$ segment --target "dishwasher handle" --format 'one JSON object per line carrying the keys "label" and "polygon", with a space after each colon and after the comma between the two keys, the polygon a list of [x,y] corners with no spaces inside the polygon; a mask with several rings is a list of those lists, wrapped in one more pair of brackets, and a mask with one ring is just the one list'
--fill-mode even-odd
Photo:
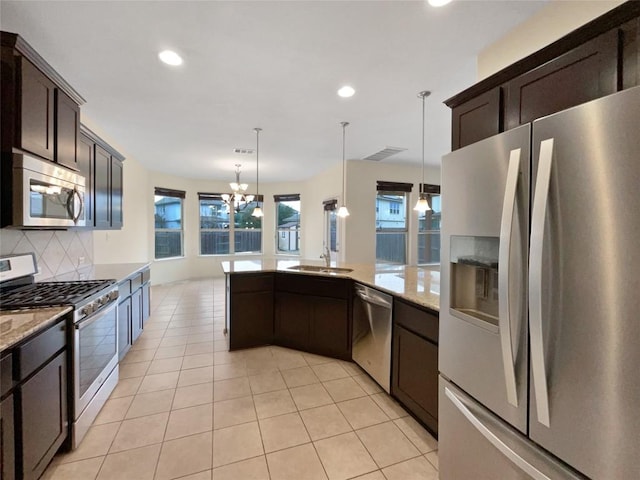
{"label": "dishwasher handle", "polygon": [[356,293],[363,301],[367,303],[389,309],[393,308],[392,307],[392,303],[383,297],[374,293],[369,289],[365,289],[356,284]]}

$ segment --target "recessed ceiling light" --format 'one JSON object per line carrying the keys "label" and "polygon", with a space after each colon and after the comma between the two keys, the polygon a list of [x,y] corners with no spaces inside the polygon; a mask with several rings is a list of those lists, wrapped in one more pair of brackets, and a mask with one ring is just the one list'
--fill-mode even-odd
{"label": "recessed ceiling light", "polygon": [[159,59],[166,64],[173,66],[180,66],[183,62],[182,58],[176,52],[169,50],[164,50],[158,54]]}
{"label": "recessed ceiling light", "polygon": [[338,95],[344,98],[346,98],[350,97],[354,95],[355,91],[351,86],[344,86],[337,91]]}
{"label": "recessed ceiling light", "polygon": [[436,7],[440,7],[445,5],[451,2],[451,0],[428,0],[428,2],[431,6]]}

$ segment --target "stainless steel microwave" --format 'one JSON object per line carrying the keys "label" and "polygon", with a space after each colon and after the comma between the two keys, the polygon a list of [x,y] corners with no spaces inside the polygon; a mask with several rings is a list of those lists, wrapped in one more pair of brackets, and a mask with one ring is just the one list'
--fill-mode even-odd
{"label": "stainless steel microwave", "polygon": [[24,154],[13,154],[13,226],[25,228],[63,228],[86,225],[85,214],[85,178],[77,172],[60,166],[55,163]]}

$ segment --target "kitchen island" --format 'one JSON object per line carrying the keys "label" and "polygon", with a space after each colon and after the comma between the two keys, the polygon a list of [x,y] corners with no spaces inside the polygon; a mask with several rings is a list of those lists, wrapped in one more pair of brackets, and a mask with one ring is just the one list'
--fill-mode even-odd
{"label": "kitchen island", "polygon": [[438,312],[440,295],[440,277],[439,266],[414,267],[401,265],[341,264],[339,268],[351,269],[351,272],[338,273],[318,272],[303,272],[295,268],[301,265],[309,265],[323,267],[323,263],[316,260],[265,259],[258,259],[254,260],[247,260],[225,261],[221,263],[224,274],[273,272],[322,276],[333,278],[348,278],[386,292],[403,299]]}
{"label": "kitchen island", "polygon": [[385,354],[376,356],[383,359],[386,365],[381,383],[392,386],[390,393],[437,437],[439,307],[440,275],[438,267],[415,267],[392,265],[345,264],[329,267],[317,261],[282,259],[256,259],[221,262],[226,276],[226,331],[229,349],[234,350],[272,344],[351,361],[353,344],[364,334],[358,324],[372,330],[374,341],[380,342],[379,319],[366,319],[367,311],[378,307],[364,305],[355,292],[355,285],[361,284],[392,295],[392,312],[389,307],[384,334]]}

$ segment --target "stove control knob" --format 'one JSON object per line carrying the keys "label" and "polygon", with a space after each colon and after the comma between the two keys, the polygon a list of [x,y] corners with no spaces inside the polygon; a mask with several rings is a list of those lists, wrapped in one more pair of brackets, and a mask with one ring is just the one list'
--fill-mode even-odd
{"label": "stove control knob", "polygon": [[88,305],[82,309],[81,313],[84,315],[89,315],[95,311],[95,308],[93,304],[90,304]]}
{"label": "stove control knob", "polygon": [[110,292],[109,295],[108,294],[109,300],[114,300],[118,298],[119,294],[120,293],[117,290]]}

